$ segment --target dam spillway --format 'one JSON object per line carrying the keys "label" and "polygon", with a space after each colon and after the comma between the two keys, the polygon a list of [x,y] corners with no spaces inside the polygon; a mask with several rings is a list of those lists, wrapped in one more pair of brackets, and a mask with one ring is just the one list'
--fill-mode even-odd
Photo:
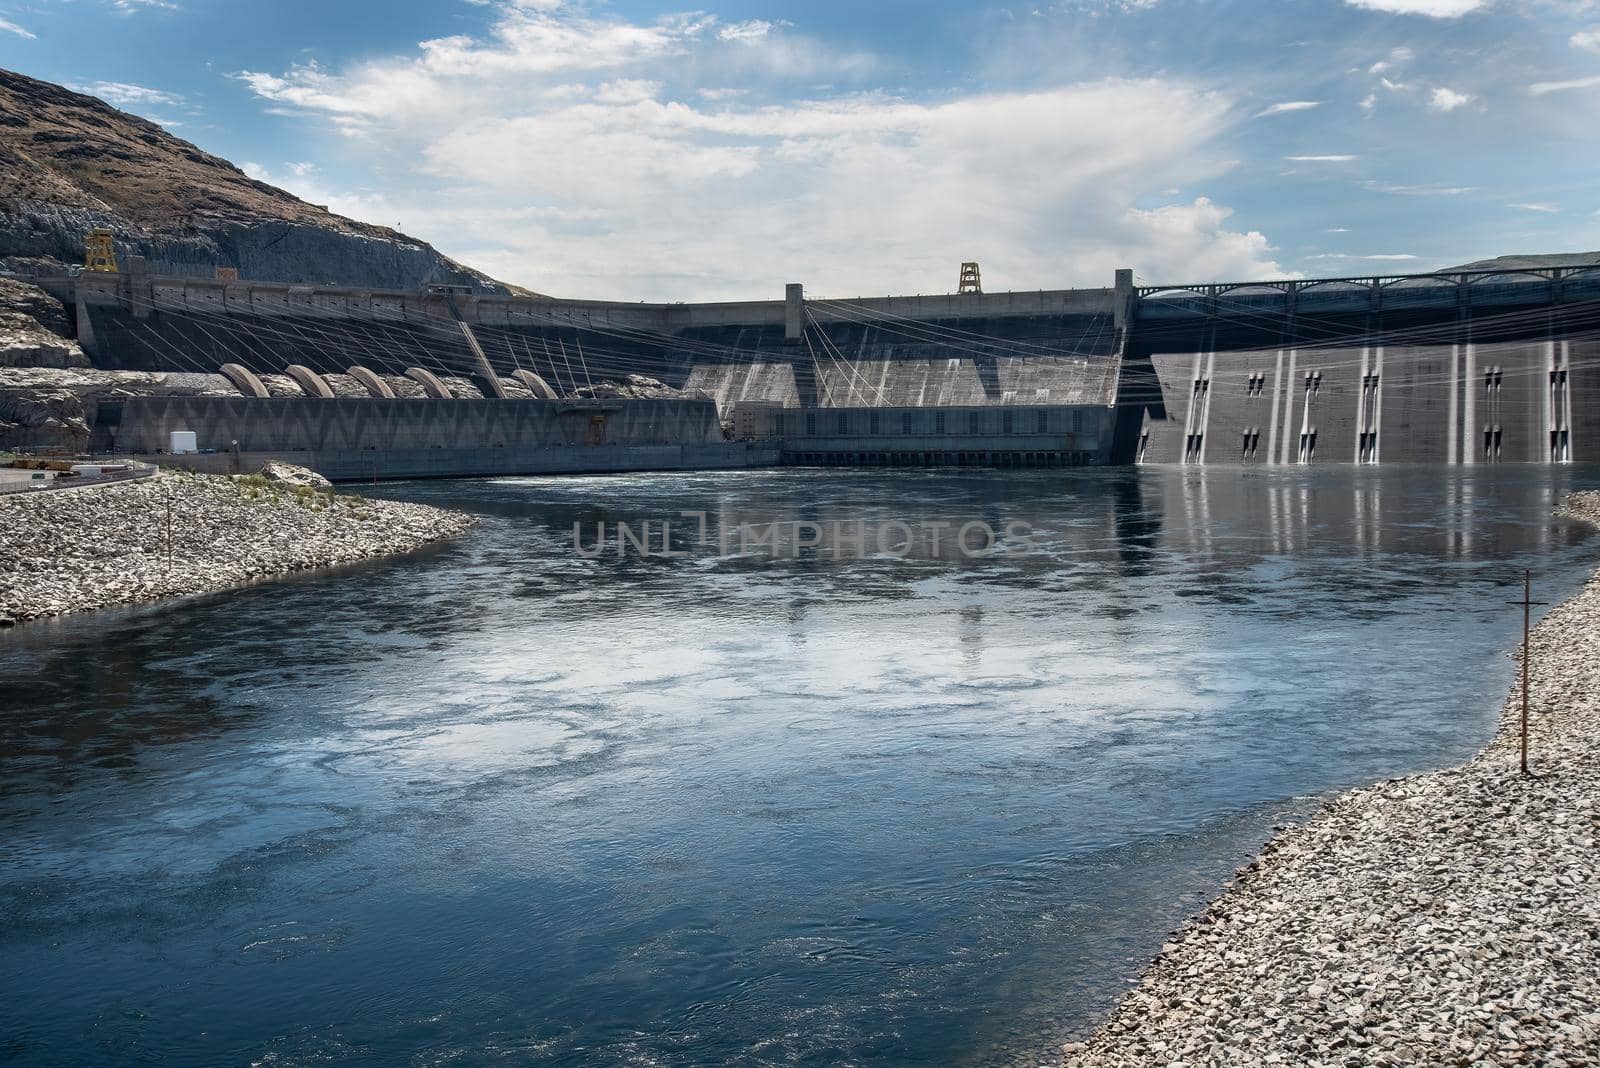
{"label": "dam spillway", "polygon": [[1600,458],[1600,266],[1172,286],[1135,286],[1131,270],[1099,289],[844,299],[810,298],[793,285],[783,300],[695,304],[638,304],[430,291],[408,293],[129,274],[89,274],[41,281],[74,311],[80,342],[98,368],[227,373],[247,395],[315,399],[554,400],[624,375],[649,375],[688,397],[709,400],[733,435],[774,444],[786,462],[855,465],[1239,464],[1562,463]]}

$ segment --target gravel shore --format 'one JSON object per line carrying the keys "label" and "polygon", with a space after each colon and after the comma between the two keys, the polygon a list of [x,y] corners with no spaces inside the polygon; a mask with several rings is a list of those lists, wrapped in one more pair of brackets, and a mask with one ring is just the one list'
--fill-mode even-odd
{"label": "gravel shore", "polygon": [[[474,517],[420,505],[330,496],[307,488],[270,483],[262,479],[164,473],[152,479],[120,485],[0,496],[0,620],[13,622],[182,594],[214,591],[269,576],[405,552],[466,529]],[[171,565],[167,554],[167,518],[170,502],[172,521]]]}
{"label": "gravel shore", "polygon": [[[1205,913],[1171,941],[1091,1041],[1067,1045],[1062,1063],[1071,1066],[1428,1065],[1600,1065],[1600,603],[1599,573],[1577,595],[1549,612],[1532,635],[1530,778],[1518,775],[1519,681],[1508,698],[1496,737],[1478,757],[1460,767],[1343,793],[1304,824],[1279,834]],[[1600,524],[1600,493],[1571,497],[1571,513]]]}

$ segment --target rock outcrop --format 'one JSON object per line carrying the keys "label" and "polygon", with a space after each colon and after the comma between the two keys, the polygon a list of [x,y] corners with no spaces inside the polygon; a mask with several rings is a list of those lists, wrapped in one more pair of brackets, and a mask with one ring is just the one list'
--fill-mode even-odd
{"label": "rock outcrop", "polygon": [[56,446],[80,450],[86,448],[97,405],[103,401],[135,396],[238,396],[237,392],[225,376],[208,374],[118,371],[72,368],[0,368],[0,447],[33,446]]}
{"label": "rock outcrop", "polygon": [[427,244],[398,231],[345,218],[250,177],[230,163],[168,133],[158,125],[61,86],[0,69],[0,268],[53,271],[82,262],[84,231],[95,226],[114,230],[119,258],[143,256],[154,273],[210,275],[218,265],[237,268],[244,279],[414,289],[431,282],[464,285],[493,293],[512,289],[444,256]]}
{"label": "rock outcrop", "polygon": [[38,287],[14,278],[0,277],[0,367],[30,367],[63,368],[88,366],[89,361],[72,336],[72,331],[63,307],[56,299]]}
{"label": "rock outcrop", "polygon": [[321,490],[329,489],[333,485],[329,480],[317,472],[305,467],[281,461],[267,461],[257,474],[268,482],[289,487],[305,487]]}
{"label": "rock outcrop", "polygon": [[572,390],[573,397],[601,399],[651,399],[655,398],[676,399],[694,395],[667,385],[654,378],[636,374],[628,374],[621,381],[606,380]]}

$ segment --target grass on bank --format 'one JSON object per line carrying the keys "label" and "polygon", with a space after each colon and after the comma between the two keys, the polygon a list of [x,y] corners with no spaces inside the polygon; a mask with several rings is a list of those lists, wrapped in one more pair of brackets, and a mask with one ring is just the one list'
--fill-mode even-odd
{"label": "grass on bank", "polygon": [[290,485],[273,481],[258,473],[227,476],[245,500],[267,504],[294,503],[313,511],[322,511],[342,507],[351,515],[358,516],[365,513],[369,502],[363,497],[353,494],[338,494],[332,486],[321,490],[310,486]]}

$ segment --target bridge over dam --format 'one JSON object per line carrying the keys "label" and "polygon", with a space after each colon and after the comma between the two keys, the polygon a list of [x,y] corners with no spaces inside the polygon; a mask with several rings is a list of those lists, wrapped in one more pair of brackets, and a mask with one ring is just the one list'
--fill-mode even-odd
{"label": "bridge over dam", "polygon": [[[277,403],[293,401],[308,442],[328,438],[307,421],[322,403],[342,447],[371,452],[393,444],[350,437],[349,406],[398,405],[424,423],[457,411],[452,450],[466,447],[460,406],[549,406],[601,399],[595,384],[636,375],[658,379],[684,404],[704,403],[708,419],[690,418],[682,444],[709,446],[726,437],[763,444],[779,463],[866,465],[1296,464],[1569,462],[1600,459],[1600,266],[1140,287],[1125,269],[1106,288],[868,298],[817,298],[791,284],[782,300],[689,304],[654,304],[485,295],[443,287],[405,292],[88,272],[40,281],[74,311],[79,340],[98,368],[222,373],[241,396],[265,403],[228,407],[226,420],[203,414],[229,398],[187,398],[185,406],[128,404],[99,418],[98,437],[149,442],[179,417],[212,429],[211,448],[250,436]],[[560,447],[585,448],[586,436],[567,430]],[[635,402],[625,390],[609,398],[614,413]]]}

